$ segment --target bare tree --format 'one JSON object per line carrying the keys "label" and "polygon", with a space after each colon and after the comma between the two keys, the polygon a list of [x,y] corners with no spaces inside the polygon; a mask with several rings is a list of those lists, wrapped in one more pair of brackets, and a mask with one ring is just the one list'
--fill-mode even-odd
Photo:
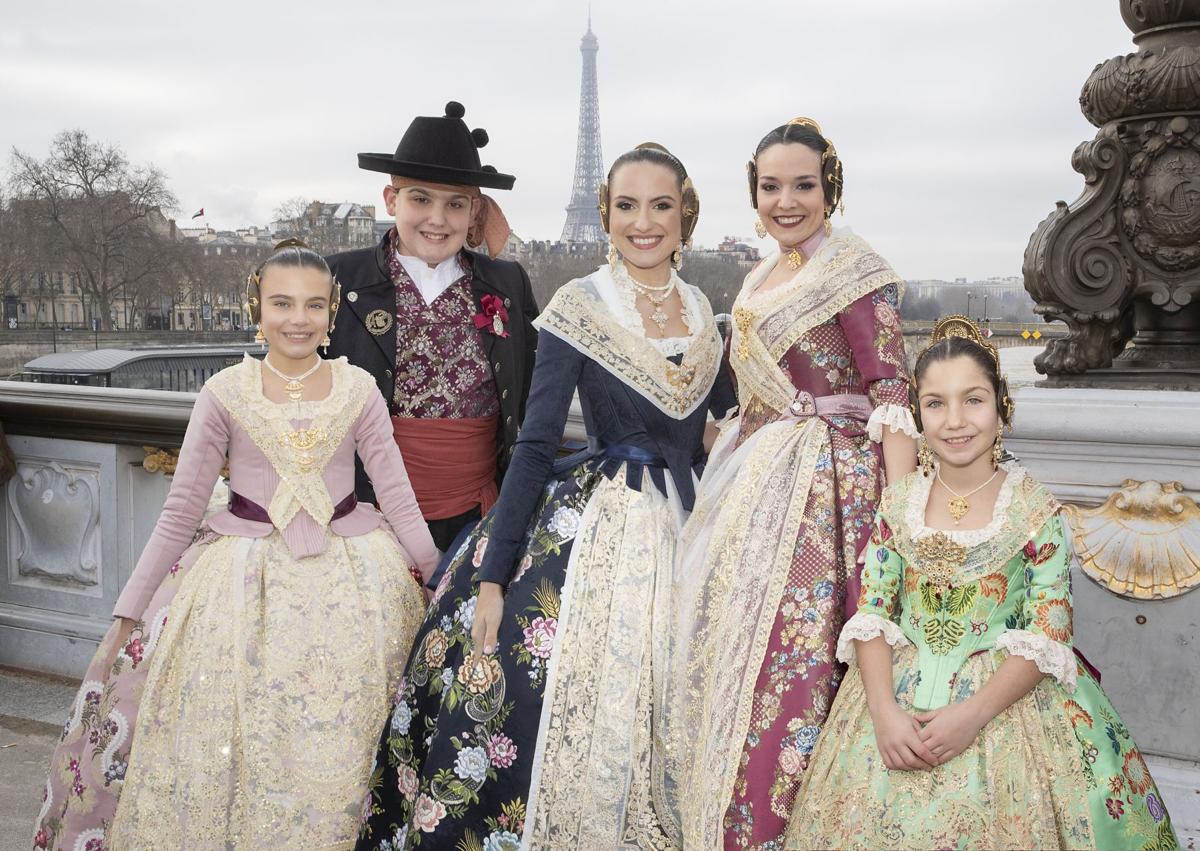
{"label": "bare tree", "polygon": [[20,293],[34,271],[30,256],[32,247],[28,230],[17,206],[8,202],[0,192],[0,296],[6,297],[10,294]]}
{"label": "bare tree", "polygon": [[99,319],[105,329],[111,328],[114,301],[146,286],[166,285],[173,266],[168,248],[172,240],[173,225],[163,215],[176,207],[176,198],[167,188],[165,175],[153,165],[133,166],[120,148],[92,141],[82,129],[60,132],[51,143],[49,156],[44,159],[13,149],[11,187],[14,197],[28,203],[34,221],[46,225],[61,269],[76,276],[83,297],[92,303],[94,317]]}

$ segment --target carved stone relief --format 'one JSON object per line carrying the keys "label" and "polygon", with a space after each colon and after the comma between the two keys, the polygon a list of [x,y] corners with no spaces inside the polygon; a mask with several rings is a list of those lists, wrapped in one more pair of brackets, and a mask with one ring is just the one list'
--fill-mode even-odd
{"label": "carved stone relief", "polygon": [[9,548],[10,580],[38,577],[72,585],[88,587],[97,585],[100,580],[101,535],[100,528],[99,470],[94,467],[79,465],[66,466],[56,461],[37,462],[19,461],[16,475],[8,482],[9,528]]}

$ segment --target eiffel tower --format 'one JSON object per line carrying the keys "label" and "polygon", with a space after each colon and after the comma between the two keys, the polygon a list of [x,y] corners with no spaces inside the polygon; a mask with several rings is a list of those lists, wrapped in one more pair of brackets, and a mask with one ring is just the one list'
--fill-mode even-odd
{"label": "eiffel tower", "polygon": [[592,31],[589,11],[588,29],[581,41],[580,49],[583,61],[576,161],[570,202],[566,209],[568,213],[560,241],[569,242],[600,243],[606,239],[599,216],[597,190],[604,178],[599,119],[596,56],[598,52],[598,40]]}

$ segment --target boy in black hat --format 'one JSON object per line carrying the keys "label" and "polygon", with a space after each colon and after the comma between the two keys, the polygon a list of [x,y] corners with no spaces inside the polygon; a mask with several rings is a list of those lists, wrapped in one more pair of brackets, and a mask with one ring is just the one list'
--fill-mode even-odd
{"label": "boy in black hat", "polygon": [[[416,117],[393,154],[359,153],[359,167],[392,175],[382,197],[396,224],[376,247],[345,252],[327,259],[342,288],[342,311],[327,351],[329,357],[344,356],[374,376],[392,414],[393,428],[416,496],[437,546],[445,551],[464,526],[480,518],[494,502],[523,417],[533,366],[537,335],[531,324],[538,312],[527,274],[518,263],[494,259],[504,246],[510,231],[499,206],[479,188],[510,189],[516,178],[481,164],[478,151],[489,139],[484,129],[468,130],[462,104],[450,102],[443,117]],[[360,499],[373,500],[373,489],[359,464],[355,491]],[[466,250],[466,245],[485,247],[487,254]]]}

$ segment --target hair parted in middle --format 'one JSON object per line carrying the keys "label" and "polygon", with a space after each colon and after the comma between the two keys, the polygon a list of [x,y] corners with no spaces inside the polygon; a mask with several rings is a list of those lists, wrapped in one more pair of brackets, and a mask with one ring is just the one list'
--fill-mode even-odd
{"label": "hair parted in middle", "polygon": [[1011,428],[1015,405],[1009,393],[1006,377],[1000,372],[999,353],[995,346],[987,342],[978,326],[966,316],[955,314],[942,317],[935,323],[928,346],[918,354],[909,387],[910,407],[918,430],[923,431],[919,401],[919,388],[921,380],[932,364],[964,356],[970,358],[988,378],[994,392],[997,408],[1002,424]]}
{"label": "hair parted in middle", "polygon": [[802,144],[816,152],[821,158],[821,182],[826,204],[825,215],[827,220],[839,208],[843,209],[843,193],[844,183],[842,162],[832,142],[823,135],[820,125],[813,119],[805,117],[796,117],[766,134],[760,141],[747,167],[751,205],[757,211],[757,160],[760,154],[768,148],[778,144]]}
{"label": "hair parted in middle", "polygon": [[340,305],[341,285],[333,276],[329,267],[323,256],[306,245],[302,240],[295,238],[288,238],[277,243],[268,257],[247,275],[244,307],[252,324],[257,325],[261,320],[261,279],[266,270],[272,267],[308,268],[322,272],[330,278],[329,333],[334,330],[337,311]]}
{"label": "hair parted in middle", "polygon": [[644,142],[618,157],[610,167],[605,181],[598,185],[598,207],[604,232],[609,233],[609,189],[613,176],[621,166],[639,162],[650,162],[666,167],[675,174],[681,194],[681,236],[684,246],[689,246],[698,219],[700,206],[698,195],[682,162],[664,146],[655,142]]}

